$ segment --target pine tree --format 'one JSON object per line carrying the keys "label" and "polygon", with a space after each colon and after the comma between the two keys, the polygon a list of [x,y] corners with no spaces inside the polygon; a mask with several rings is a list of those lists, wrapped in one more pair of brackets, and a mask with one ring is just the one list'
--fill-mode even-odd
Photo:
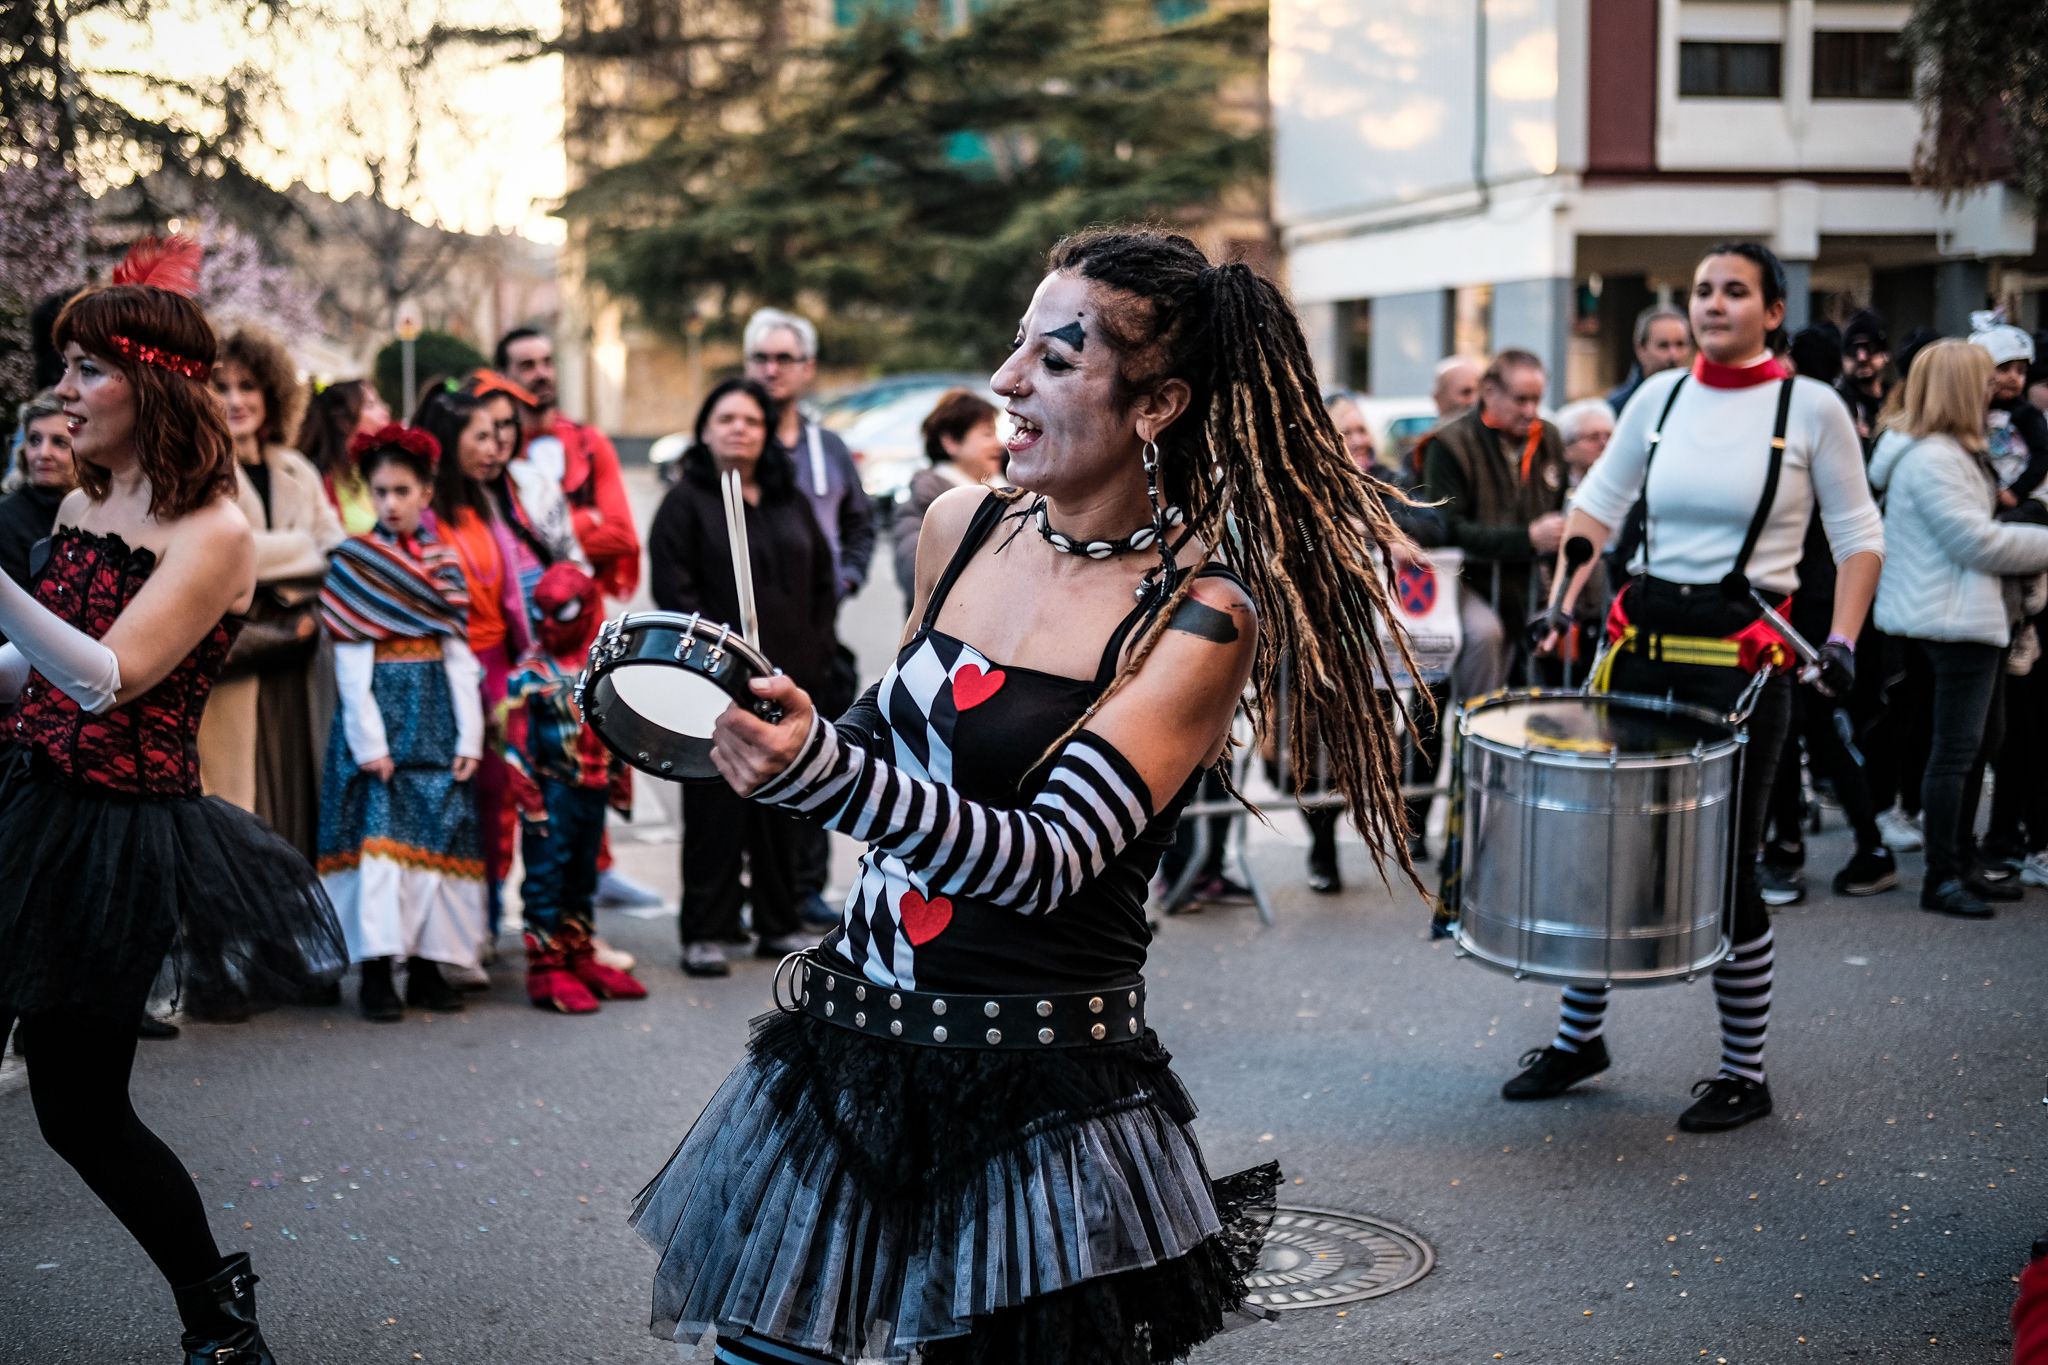
{"label": "pine tree", "polygon": [[774,71],[744,70],[752,89],[768,91],[748,119],[680,117],[635,156],[592,176],[570,194],[562,210],[585,247],[590,276],[636,306],[645,323],[677,335],[699,318],[718,334],[759,303],[796,303],[823,314],[838,334],[857,333],[855,353],[871,364],[981,365],[1000,355],[1049,245],[1063,233],[1100,222],[1190,220],[1267,168],[1265,131],[1231,118],[1223,103],[1231,82],[1260,79],[1266,10],[1237,9],[1187,23],[1162,23],[1153,0],[1026,0],[994,5],[965,27],[874,18]]}

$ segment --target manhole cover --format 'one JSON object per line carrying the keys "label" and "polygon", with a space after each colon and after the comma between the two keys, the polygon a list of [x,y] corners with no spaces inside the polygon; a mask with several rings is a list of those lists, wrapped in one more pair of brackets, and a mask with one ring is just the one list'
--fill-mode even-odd
{"label": "manhole cover", "polygon": [[1278,1311],[1336,1305],[1377,1297],[1412,1285],[1430,1271],[1435,1253],[1412,1232],[1391,1223],[1351,1213],[1282,1206],[1273,1217],[1257,1269],[1249,1279],[1249,1302]]}

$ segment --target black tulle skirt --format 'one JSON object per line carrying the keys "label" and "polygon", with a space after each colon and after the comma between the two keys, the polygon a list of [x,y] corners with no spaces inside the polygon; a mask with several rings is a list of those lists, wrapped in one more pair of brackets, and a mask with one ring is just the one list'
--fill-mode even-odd
{"label": "black tulle skirt", "polygon": [[339,980],[349,960],[332,907],[303,856],[254,816],[218,798],[131,798],[66,779],[17,749],[0,758],[0,1016],[26,1017],[54,1009],[135,1018],[146,1004],[179,1005],[198,1017],[233,1018],[268,1006],[299,1001]]}
{"label": "black tulle skirt", "polygon": [[868,1038],[804,1016],[775,1014],[757,1020],[748,1058],[732,1073],[633,1208],[632,1224],[661,1254],[654,1290],[653,1330],[682,1342],[741,1329],[836,1358],[949,1365],[1142,1365],[1176,1360],[1224,1327],[1264,1315],[1244,1307],[1245,1278],[1255,1266],[1280,1175],[1273,1165],[1212,1181],[1190,1129],[1195,1110],[1154,1035],[1108,1048],[993,1054],[917,1047]]}

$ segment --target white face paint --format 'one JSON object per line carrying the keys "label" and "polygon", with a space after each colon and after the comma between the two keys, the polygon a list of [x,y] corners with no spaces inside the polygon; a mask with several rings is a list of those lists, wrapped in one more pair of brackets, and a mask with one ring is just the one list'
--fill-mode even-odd
{"label": "white face paint", "polygon": [[1042,279],[1020,327],[1014,351],[992,378],[994,390],[1009,396],[1008,410],[1016,425],[1006,445],[1009,458],[1007,477],[1018,486],[1059,500],[1087,493],[1119,471],[1133,468],[1140,448],[1135,412],[1123,403],[1118,374],[1119,356],[1100,327],[1094,287],[1075,273],[1057,272]]}

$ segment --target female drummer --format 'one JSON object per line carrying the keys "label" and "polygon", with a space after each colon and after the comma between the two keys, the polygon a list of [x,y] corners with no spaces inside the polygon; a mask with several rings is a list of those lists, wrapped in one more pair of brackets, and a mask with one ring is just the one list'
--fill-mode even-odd
{"label": "female drummer", "polygon": [[256,590],[256,554],[250,527],[236,506],[234,457],[223,411],[207,384],[216,336],[194,302],[200,248],[176,238],[139,244],[106,285],[78,295],[57,318],[54,337],[67,362],[57,393],[68,419],[81,487],[65,500],[31,593],[0,576],[0,694],[16,702],[0,784],[0,1016],[20,1016],[32,1100],[43,1135],[130,1232],[174,1289],[188,1358],[228,1365],[267,1365],[247,1253],[222,1258],[187,1166],[136,1116],[127,1094],[138,1016],[159,980],[210,1014],[230,1015],[334,985],[346,963],[340,928],[305,859],[254,816],[201,792],[196,731],[235,632],[223,618],[246,609]]}
{"label": "female drummer", "polygon": [[716,1327],[722,1362],[897,1361],[1115,1365],[1181,1359],[1240,1306],[1278,1174],[1271,1166],[1211,1184],[1189,1126],[1194,1110],[1143,1015],[1147,883],[1198,774],[1221,756],[1248,676],[1264,694],[1280,652],[1294,655],[1294,736],[1321,734],[1334,776],[1377,856],[1400,861],[1404,847],[1391,726],[1356,678],[1379,661],[1378,625],[1389,616],[1375,550],[1401,539],[1320,405],[1299,325],[1279,291],[1243,265],[1214,266],[1183,236],[1107,229],[1058,244],[994,386],[1009,397],[1011,496],[965,487],[939,497],[926,516],[916,575],[917,610],[895,664],[836,727],[785,677],[755,684],[784,708],[776,725],[727,709],[712,756],[733,788],[869,843],[839,929],[788,968],[780,1012],[759,1022],[751,1049],[636,1206],[635,1225],[663,1253],[653,1300],[656,1327],[686,1341]]}
{"label": "female drummer", "polygon": [[[1689,311],[1698,352],[1691,368],[1646,379],[1623,413],[1604,455],[1582,482],[1564,534],[1604,545],[1641,494],[1648,507],[1647,532],[1608,621],[1611,671],[1606,691],[1673,698],[1720,713],[1734,712],[1766,660],[1776,667],[1753,701],[1738,788],[1732,956],[1712,973],[1722,1036],[1720,1071],[1693,1087],[1698,1099],[1677,1121],[1686,1131],[1718,1131],[1746,1124],[1772,1111],[1762,1058],[1772,990],[1773,938],[1755,874],[1765,812],[1790,715],[1790,652],[1761,620],[1752,587],[1782,611],[1797,585],[1797,566],[1815,503],[1840,574],[1818,681],[1830,694],[1843,695],[1854,678],[1854,644],[1873,597],[1882,563],[1883,527],[1866,483],[1858,436],[1840,399],[1818,381],[1793,377],[1775,356],[1786,306],[1784,269],[1769,249],[1747,242],[1715,246],[1696,269]],[[1606,987],[1567,988],[1559,1028],[1551,1044],[1523,1056],[1524,1070],[1503,1087],[1508,1100],[1548,1099],[1609,1066],[1604,1033]],[[1562,611],[1565,620],[1597,558],[1574,577]]]}

